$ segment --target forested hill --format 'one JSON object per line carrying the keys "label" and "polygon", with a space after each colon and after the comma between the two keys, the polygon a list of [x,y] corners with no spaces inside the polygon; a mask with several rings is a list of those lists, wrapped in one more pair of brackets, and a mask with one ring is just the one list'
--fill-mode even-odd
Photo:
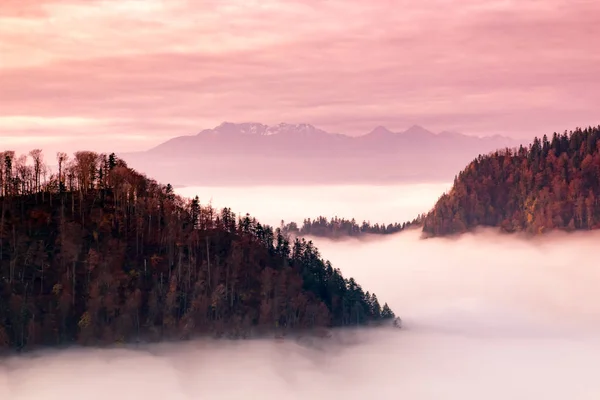
{"label": "forested hill", "polygon": [[301,239],[291,241],[280,231],[261,224],[250,216],[238,217],[226,208],[219,211],[199,203],[198,199],[188,200],[174,195],[171,185],[164,186],[134,171],[113,155],[79,152],[70,160],[65,153],[58,153],[58,172],[49,176],[40,151],[18,157],[12,152],[0,153],[0,347],[18,349],[67,344],[100,345],[122,342],[189,338],[194,335],[246,337],[255,333],[280,333],[321,327],[365,324],[394,316],[388,306],[381,307],[375,295],[364,291],[352,278],[347,279],[322,258],[312,243]]}
{"label": "forested hill", "polygon": [[425,219],[423,230],[425,234],[437,236],[464,232],[478,226],[488,226],[499,227],[508,232],[521,231],[537,234],[556,229],[571,231],[600,228],[600,127],[590,128],[562,134],[554,134],[550,140],[545,135],[542,139],[536,138],[528,148],[508,149],[479,157],[472,162],[457,176],[450,192],[443,195]]}
{"label": "forested hill", "polygon": [[387,235],[397,233],[412,227],[421,226],[424,215],[420,215],[412,221],[401,223],[380,224],[378,223],[372,224],[368,221],[364,221],[360,224],[354,219],[348,219],[336,217],[329,219],[323,216],[314,219],[306,218],[301,225],[294,222],[286,223],[282,220],[281,227],[281,231],[296,236],[308,236],[332,238],[360,237],[366,235]]}

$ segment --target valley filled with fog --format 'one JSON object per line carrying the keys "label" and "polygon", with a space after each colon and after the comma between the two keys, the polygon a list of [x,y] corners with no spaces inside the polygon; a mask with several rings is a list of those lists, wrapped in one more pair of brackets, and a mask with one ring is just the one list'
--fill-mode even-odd
{"label": "valley filled with fog", "polygon": [[[0,399],[22,400],[37,399],[225,399],[255,398],[274,399],[401,399],[599,399],[600,383],[596,376],[600,361],[600,265],[597,260],[597,244],[600,237],[597,233],[555,234],[533,240],[484,230],[458,238],[421,240],[418,229],[397,234],[336,241],[313,239],[323,256],[370,291],[403,319],[403,329],[386,328],[338,331],[330,342],[316,341],[310,343],[291,340],[212,341],[208,340],[125,349],[99,350],[79,349],[36,353],[0,361]],[[278,227],[280,220],[301,222],[305,217],[334,216],[389,223],[407,221],[428,210],[450,184],[425,184],[396,186],[276,187],[238,188],[180,188],[177,192],[188,197],[199,195],[201,203],[230,207],[238,214],[250,213],[261,221]]]}
{"label": "valley filled with fog", "polygon": [[420,213],[428,211],[443,192],[450,189],[451,183],[421,183],[423,184],[367,186],[363,185],[309,186],[260,186],[239,188],[235,187],[184,187],[174,190],[183,197],[193,197],[198,195],[201,203],[211,202],[217,208],[228,206],[238,215],[249,213],[263,223],[278,227],[282,219],[286,222],[294,221],[301,224],[304,218],[315,218],[319,216],[354,218],[360,224],[364,219],[373,223],[391,223],[411,220]]}

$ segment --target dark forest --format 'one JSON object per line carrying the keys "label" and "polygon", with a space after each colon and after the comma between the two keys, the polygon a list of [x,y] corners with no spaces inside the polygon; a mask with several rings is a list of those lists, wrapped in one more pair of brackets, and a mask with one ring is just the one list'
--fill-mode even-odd
{"label": "dark forest", "polygon": [[162,185],[130,168],[113,154],[109,155],[83,151],[70,158],[64,153],[57,153],[58,171],[51,174],[39,149],[18,157],[11,151],[0,153],[0,348],[21,350],[42,346],[79,345],[110,345],[118,343],[185,339],[200,335],[234,338],[244,338],[266,333],[279,335],[318,328],[372,324],[395,316],[386,303],[381,307],[376,295],[365,292],[355,280],[344,278],[339,270],[323,259],[312,242],[299,238],[292,240],[280,230],[261,224],[249,215],[237,216],[227,208],[217,210],[194,199],[185,199],[175,195],[170,185]]}
{"label": "dark forest", "polygon": [[282,232],[297,236],[308,236],[332,238],[358,237],[366,235],[388,235],[397,233],[407,229],[421,226],[425,215],[421,215],[411,221],[400,223],[380,224],[378,223],[372,224],[368,221],[364,221],[359,225],[355,219],[348,219],[336,217],[329,219],[323,216],[314,219],[306,218],[300,226],[295,222],[286,223],[282,220],[280,228]]}

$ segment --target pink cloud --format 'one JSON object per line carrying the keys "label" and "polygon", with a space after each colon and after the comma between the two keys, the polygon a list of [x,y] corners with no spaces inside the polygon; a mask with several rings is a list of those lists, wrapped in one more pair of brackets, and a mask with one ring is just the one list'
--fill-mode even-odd
{"label": "pink cloud", "polygon": [[[327,1],[250,1],[134,0],[74,1],[47,0],[34,2],[9,2],[0,14],[0,51],[6,55],[0,65],[0,135],[62,136],[87,134],[96,143],[105,134],[127,133],[136,137],[122,146],[141,146],[137,134],[147,138],[148,146],[167,137],[191,133],[224,121],[309,122],[331,131],[358,134],[382,124],[396,130],[417,123],[436,129],[450,129],[476,134],[507,134],[531,136],[599,122],[600,82],[600,55],[596,50],[600,29],[600,3],[593,1],[542,0],[518,1],[469,0],[458,3],[449,0]],[[87,125],[58,124],[56,117],[89,120]]]}

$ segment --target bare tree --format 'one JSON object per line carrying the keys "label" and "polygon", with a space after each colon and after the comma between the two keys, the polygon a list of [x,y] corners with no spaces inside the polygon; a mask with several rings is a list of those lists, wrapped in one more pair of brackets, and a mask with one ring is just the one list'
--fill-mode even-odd
{"label": "bare tree", "polygon": [[40,191],[40,179],[42,172],[43,158],[43,154],[41,149],[35,149],[31,150],[29,154],[33,160],[33,165],[35,180],[34,190],[36,193]]}
{"label": "bare tree", "polygon": [[59,190],[61,193],[64,192],[65,188],[63,176],[63,168],[68,159],[68,155],[66,153],[62,152],[57,152],[58,171],[58,178]]}
{"label": "bare tree", "polygon": [[27,164],[27,155],[23,154],[18,157],[15,163],[16,176],[17,180],[16,182],[20,187],[19,193],[23,195],[31,192],[31,187],[30,187],[32,183],[30,178],[32,174],[31,169]]}
{"label": "bare tree", "polygon": [[4,182],[5,186],[4,191],[4,196],[8,196],[11,194],[13,187],[13,163],[15,155],[15,151],[5,151],[4,154],[3,160],[1,160],[4,168]]}

